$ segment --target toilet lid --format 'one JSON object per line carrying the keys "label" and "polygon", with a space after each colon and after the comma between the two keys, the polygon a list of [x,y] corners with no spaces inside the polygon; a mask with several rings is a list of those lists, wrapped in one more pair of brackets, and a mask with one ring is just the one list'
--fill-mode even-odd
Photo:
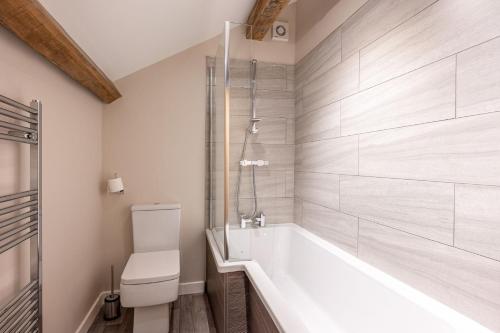
{"label": "toilet lid", "polygon": [[163,251],[147,252],[133,253],[130,257],[127,263],[121,278],[121,284],[141,284],[159,282],[171,280],[178,278],[180,274],[179,254],[179,250],[172,250],[168,251]]}

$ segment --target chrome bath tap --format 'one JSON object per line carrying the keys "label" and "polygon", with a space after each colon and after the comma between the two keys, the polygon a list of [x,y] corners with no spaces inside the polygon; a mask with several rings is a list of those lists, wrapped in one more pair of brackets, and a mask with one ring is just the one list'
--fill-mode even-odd
{"label": "chrome bath tap", "polygon": [[254,219],[245,217],[246,216],[241,216],[240,223],[240,227],[243,229],[247,228],[248,224],[259,227],[264,227],[266,223],[266,218],[265,214],[261,212],[259,216]]}

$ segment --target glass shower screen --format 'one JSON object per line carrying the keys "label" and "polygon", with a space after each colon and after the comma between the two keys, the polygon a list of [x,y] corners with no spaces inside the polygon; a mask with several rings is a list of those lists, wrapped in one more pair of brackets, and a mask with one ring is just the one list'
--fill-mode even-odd
{"label": "glass shower screen", "polygon": [[209,69],[210,133],[209,147],[210,165],[209,177],[210,181],[209,194],[210,215],[209,219],[210,227],[217,242],[220,252],[225,260],[238,259],[251,259],[244,254],[245,250],[239,247],[235,238],[233,243],[230,238],[239,227],[239,219],[236,208],[235,191],[235,181],[239,163],[239,149],[241,144],[231,143],[231,137],[239,134],[236,128],[231,127],[232,116],[244,111],[246,116],[247,102],[250,91],[250,62],[252,58],[252,39],[246,36],[251,34],[251,27],[245,24],[225,22],[223,33],[219,40],[218,47],[215,59]]}

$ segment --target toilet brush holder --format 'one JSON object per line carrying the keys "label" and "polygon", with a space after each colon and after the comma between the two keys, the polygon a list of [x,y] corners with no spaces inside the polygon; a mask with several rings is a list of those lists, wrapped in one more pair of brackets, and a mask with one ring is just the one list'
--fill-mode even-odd
{"label": "toilet brush holder", "polygon": [[111,294],[106,295],[104,302],[104,320],[108,321],[116,319],[120,317],[121,311],[120,296],[114,292],[114,268],[115,267],[111,266]]}
{"label": "toilet brush holder", "polygon": [[121,313],[120,296],[117,294],[110,294],[105,297],[104,306],[104,320],[108,321],[117,319],[120,317]]}

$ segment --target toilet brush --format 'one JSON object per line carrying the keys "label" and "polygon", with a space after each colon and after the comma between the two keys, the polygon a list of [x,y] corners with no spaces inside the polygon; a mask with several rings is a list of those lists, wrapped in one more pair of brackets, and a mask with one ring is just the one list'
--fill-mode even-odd
{"label": "toilet brush", "polygon": [[105,297],[104,310],[104,320],[114,320],[120,317],[121,313],[120,312],[120,296],[114,292],[114,267],[115,266],[111,265],[111,294],[109,294]]}

